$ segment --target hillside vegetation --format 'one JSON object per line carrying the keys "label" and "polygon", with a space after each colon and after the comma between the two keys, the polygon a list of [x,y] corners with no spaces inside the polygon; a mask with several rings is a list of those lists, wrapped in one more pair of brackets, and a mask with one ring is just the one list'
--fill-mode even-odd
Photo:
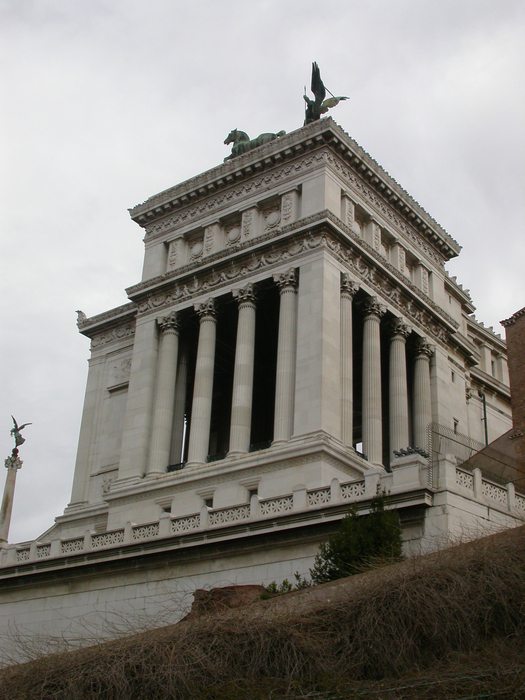
{"label": "hillside vegetation", "polygon": [[137,635],[75,651],[39,658],[29,663],[8,667],[0,672],[0,697],[4,700],[134,700],[268,698],[373,698],[382,699],[525,698],[525,527],[521,527],[436,553],[251,605],[243,609],[216,613]]}

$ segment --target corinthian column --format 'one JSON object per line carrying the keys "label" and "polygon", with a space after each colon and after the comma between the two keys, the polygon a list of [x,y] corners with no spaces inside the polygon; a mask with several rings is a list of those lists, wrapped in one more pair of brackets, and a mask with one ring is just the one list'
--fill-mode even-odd
{"label": "corinthian column", "polygon": [[431,345],[423,339],[417,341],[414,371],[414,445],[426,450],[427,440],[427,429],[432,420],[430,375],[430,359],[433,353],[433,349]]}
{"label": "corinthian column", "polygon": [[12,510],[16,480],[17,471],[21,468],[23,463],[18,456],[18,449],[14,448],[10,456],[5,459],[4,463],[7,470],[7,474],[2,502],[0,510],[0,545],[7,543],[8,539]]}
{"label": "corinthian column", "polygon": [[382,466],[382,420],[381,387],[380,336],[380,320],[386,311],[385,307],[381,305],[376,297],[372,297],[365,302],[363,306],[365,312],[363,334],[363,391],[362,395],[363,431],[363,450],[372,464]]}
{"label": "corinthian column", "polygon": [[353,347],[352,324],[352,308],[353,298],[359,289],[359,285],[350,279],[347,274],[343,274],[341,282],[341,358],[342,408],[341,412],[342,424],[342,440],[346,447],[353,447]]}
{"label": "corinthian column", "polygon": [[409,444],[408,398],[406,363],[406,339],[410,333],[410,329],[405,325],[401,319],[396,319],[391,325],[389,369],[389,450],[391,462],[394,458],[392,452],[407,448]]}
{"label": "corinthian column", "polygon": [[248,452],[250,443],[253,386],[255,339],[256,305],[253,284],[249,284],[242,288],[232,292],[239,306],[233,385],[229,454],[242,454]]}
{"label": "corinthian column", "polygon": [[200,318],[200,323],[194,386],[192,408],[188,460],[188,466],[205,463],[209,445],[214,371],[216,334],[216,311],[214,299],[210,299],[206,302],[193,305]]}
{"label": "corinthian column", "polygon": [[280,296],[278,343],[276,379],[275,415],[274,424],[274,444],[284,443],[290,439],[293,432],[294,396],[295,388],[296,338],[297,310],[296,302],[297,276],[293,268],[284,273],[273,275],[274,282],[279,286]]}
{"label": "corinthian column", "polygon": [[156,319],[161,332],[156,388],[153,417],[153,423],[148,465],[148,475],[164,473],[170,462],[170,449],[173,420],[178,353],[179,323],[176,311],[172,312],[169,316]]}

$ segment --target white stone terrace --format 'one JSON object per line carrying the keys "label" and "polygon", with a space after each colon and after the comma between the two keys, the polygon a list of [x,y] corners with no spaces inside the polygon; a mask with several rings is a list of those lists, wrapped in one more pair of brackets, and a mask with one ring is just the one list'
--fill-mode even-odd
{"label": "white stone terrace", "polygon": [[21,566],[32,565],[34,570],[38,565],[53,559],[59,560],[76,555],[86,555],[116,548],[122,549],[133,545],[189,535],[206,540],[206,533],[233,525],[259,523],[263,528],[266,520],[269,527],[275,527],[275,520],[292,515],[301,515],[309,518],[338,519],[342,514],[340,506],[355,503],[361,511],[366,513],[372,497],[381,489],[390,494],[393,506],[398,508],[414,505],[433,506],[433,491],[446,491],[506,516],[510,525],[514,519],[517,524],[525,520],[525,495],[517,494],[512,483],[502,486],[485,479],[479,469],[468,471],[456,465],[455,457],[448,455],[440,460],[437,472],[437,489],[429,489],[429,473],[427,461],[419,455],[409,455],[398,459],[392,473],[372,471],[359,480],[344,482],[334,478],[330,485],[314,489],[299,485],[290,493],[263,500],[254,494],[249,502],[216,509],[203,506],[200,512],[175,518],[170,513],[163,513],[158,521],[139,525],[129,522],[123,528],[102,533],[87,531],[83,536],[46,542],[33,541],[4,546],[0,553],[0,566],[7,576],[15,574]]}

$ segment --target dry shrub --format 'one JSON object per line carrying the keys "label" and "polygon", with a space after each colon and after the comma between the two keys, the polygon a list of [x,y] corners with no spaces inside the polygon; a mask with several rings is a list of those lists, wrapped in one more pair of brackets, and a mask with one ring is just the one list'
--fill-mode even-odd
{"label": "dry shrub", "polygon": [[506,697],[524,697],[525,667],[521,660],[525,645],[524,623],[525,587],[525,528],[519,528],[465,545],[261,603],[242,610],[222,613],[72,652],[43,657],[30,663],[9,667],[0,673],[1,700],[31,700],[54,698],[58,700],[128,700],[136,698],[164,699],[301,697],[317,688],[344,688],[344,697],[419,698],[454,698],[475,690],[491,698],[491,688]]}

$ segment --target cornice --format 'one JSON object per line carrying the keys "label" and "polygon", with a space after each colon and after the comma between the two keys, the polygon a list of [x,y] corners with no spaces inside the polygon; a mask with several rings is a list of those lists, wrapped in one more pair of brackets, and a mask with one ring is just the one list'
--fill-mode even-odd
{"label": "cornice", "polygon": [[447,259],[457,256],[462,248],[380,165],[330,118],[324,118],[261,146],[152,197],[129,210],[133,220],[145,228],[155,221],[200,200],[218,191],[228,189],[233,185],[308,151],[327,145],[379,194],[386,201],[394,208]]}
{"label": "cornice", "polygon": [[518,319],[524,315],[525,315],[525,307],[520,310],[516,312],[510,317],[501,321],[500,322],[502,326],[507,327],[515,324]]}
{"label": "cornice", "polygon": [[484,371],[479,367],[472,367],[470,370],[471,377],[478,384],[502,397],[508,401],[510,401],[511,396],[509,387]]}
{"label": "cornice", "polygon": [[467,332],[470,332],[474,338],[491,346],[498,349],[498,351],[506,355],[507,353],[507,349],[505,340],[493,330],[493,327],[485,327],[483,322],[478,321],[475,317],[469,316],[466,318]]}
{"label": "cornice", "polygon": [[135,303],[131,302],[102,313],[82,320],[76,323],[80,333],[90,338],[104,331],[109,331],[124,324],[133,320],[137,313],[137,307]]}

